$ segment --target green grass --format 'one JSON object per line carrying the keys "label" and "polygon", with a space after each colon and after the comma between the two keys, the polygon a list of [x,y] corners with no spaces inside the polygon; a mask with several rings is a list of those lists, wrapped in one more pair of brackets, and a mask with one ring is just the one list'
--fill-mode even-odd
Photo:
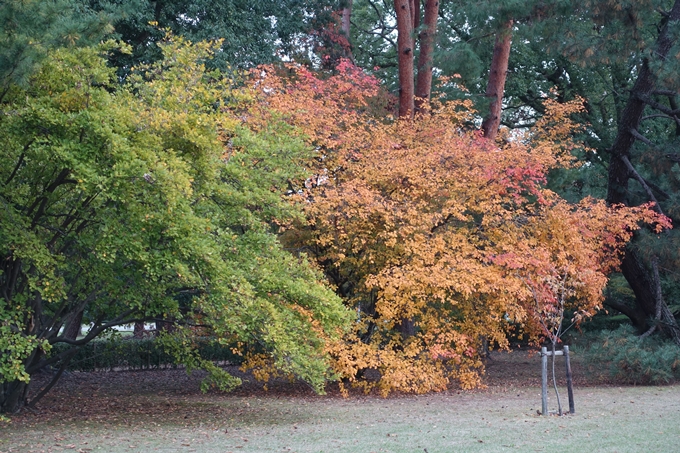
{"label": "green grass", "polygon": [[327,397],[252,397],[211,395],[187,397],[178,402],[173,398],[172,406],[159,395],[157,409],[141,413],[119,408],[120,412],[63,419],[57,417],[23,417],[0,427],[0,451],[25,453],[42,451],[125,452],[358,452],[601,452],[633,453],[671,452],[680,450],[680,386],[665,387],[585,388],[576,390],[576,415],[541,417],[536,412],[540,407],[540,389],[508,389],[494,392],[452,393],[382,399],[372,397],[343,399]]}

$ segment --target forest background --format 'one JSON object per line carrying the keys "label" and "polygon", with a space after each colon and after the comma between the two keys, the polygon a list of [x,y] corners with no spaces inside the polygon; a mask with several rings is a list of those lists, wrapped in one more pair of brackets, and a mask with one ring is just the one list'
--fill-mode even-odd
{"label": "forest background", "polygon": [[[232,350],[262,380],[281,373],[304,380],[321,393],[327,380],[388,392],[441,390],[454,382],[466,388],[477,387],[487,347],[507,348],[511,340],[556,342],[566,325],[579,324],[605,309],[625,315],[641,337],[656,336],[680,344],[676,233],[671,227],[678,215],[680,110],[677,105],[680,1],[540,1],[466,2],[412,1],[133,1],[9,1],[0,9],[0,160],[0,288],[1,410],[9,413],[34,404],[55,384],[79,349],[118,325],[156,321],[158,343],[189,369],[204,368],[211,372],[204,385],[229,390],[240,383],[199,353],[198,340],[206,338]],[[31,375],[51,369],[54,377],[44,388],[29,393]]]}

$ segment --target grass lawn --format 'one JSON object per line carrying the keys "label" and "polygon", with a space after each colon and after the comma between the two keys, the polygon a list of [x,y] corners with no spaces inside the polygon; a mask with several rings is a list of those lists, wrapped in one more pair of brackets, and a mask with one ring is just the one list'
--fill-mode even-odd
{"label": "grass lawn", "polygon": [[[452,391],[421,396],[398,396],[385,399],[371,396],[355,396],[345,399],[335,396],[317,396],[303,392],[244,392],[228,395],[198,393],[173,377],[174,389],[163,391],[147,386],[149,373],[127,374],[138,381],[134,392],[126,392],[118,385],[95,385],[95,381],[81,381],[63,389],[37,414],[25,413],[13,419],[11,424],[0,425],[0,452],[49,452],[64,451],[87,452],[393,452],[646,452],[680,452],[680,386],[652,387],[616,387],[594,386],[575,388],[576,414],[562,417],[536,415],[540,405],[540,388],[532,384],[516,386],[491,385],[485,390],[472,392]],[[551,394],[550,406],[553,410],[556,402]]]}

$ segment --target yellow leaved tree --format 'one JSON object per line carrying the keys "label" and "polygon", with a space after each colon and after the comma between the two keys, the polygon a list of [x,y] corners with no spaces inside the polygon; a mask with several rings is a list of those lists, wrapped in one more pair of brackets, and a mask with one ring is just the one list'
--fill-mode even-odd
{"label": "yellow leaved tree", "polygon": [[[321,77],[301,67],[289,67],[281,77],[272,69],[258,71],[256,81],[270,114],[289,122],[318,152],[317,176],[298,188],[305,205],[307,223],[290,228],[285,235],[287,244],[314,257],[357,317],[351,333],[328,346],[337,372],[349,383],[369,390],[421,392],[444,389],[455,380],[464,388],[479,386],[483,366],[480,356],[481,341],[489,341],[501,348],[508,347],[508,334],[515,329],[535,340],[549,333],[558,308],[575,310],[578,321],[599,309],[608,272],[617,266],[624,245],[642,221],[666,228],[669,223],[646,206],[641,208],[609,207],[591,198],[573,206],[545,188],[546,173],[554,168],[574,165],[570,151],[577,145],[570,139],[577,127],[568,117],[582,107],[577,103],[559,104],[546,98],[546,115],[532,130],[507,140],[501,149],[473,128],[474,114],[466,100],[435,104],[431,111],[412,120],[395,119],[385,113],[386,102],[376,81],[346,62],[331,76]],[[366,379],[366,370],[378,371],[378,379]]]}

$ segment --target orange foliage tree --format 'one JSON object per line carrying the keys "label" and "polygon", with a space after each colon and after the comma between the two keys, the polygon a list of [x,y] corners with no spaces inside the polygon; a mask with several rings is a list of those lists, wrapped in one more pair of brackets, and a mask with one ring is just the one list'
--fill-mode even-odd
{"label": "orange foliage tree", "polygon": [[[464,388],[478,387],[483,366],[479,352],[483,337],[500,347],[508,347],[507,333],[517,328],[534,339],[546,333],[558,300],[577,313],[578,320],[599,309],[608,272],[617,266],[623,247],[640,222],[655,223],[658,228],[669,226],[667,220],[647,208],[609,207],[591,198],[573,206],[545,188],[546,173],[553,168],[574,165],[570,152],[575,145],[570,138],[577,127],[568,117],[580,108],[578,103],[560,104],[546,99],[546,115],[531,132],[513,137],[500,149],[471,127],[474,114],[466,100],[435,105],[429,113],[409,122],[380,114],[379,83],[345,61],[332,76],[323,78],[301,67],[288,67],[285,78],[277,77],[272,69],[257,72],[256,84],[262,91],[269,114],[286,120],[319,151],[317,176],[301,186],[308,223],[291,229],[284,235],[288,244],[310,253],[321,265],[344,298],[357,312],[353,331],[341,341],[328,345],[336,371],[348,382],[369,389],[376,386],[384,395],[391,391],[423,392],[443,389],[455,380]],[[413,335],[403,335],[398,327],[406,319],[415,324]],[[380,371],[378,380],[361,379],[369,369]]]}

